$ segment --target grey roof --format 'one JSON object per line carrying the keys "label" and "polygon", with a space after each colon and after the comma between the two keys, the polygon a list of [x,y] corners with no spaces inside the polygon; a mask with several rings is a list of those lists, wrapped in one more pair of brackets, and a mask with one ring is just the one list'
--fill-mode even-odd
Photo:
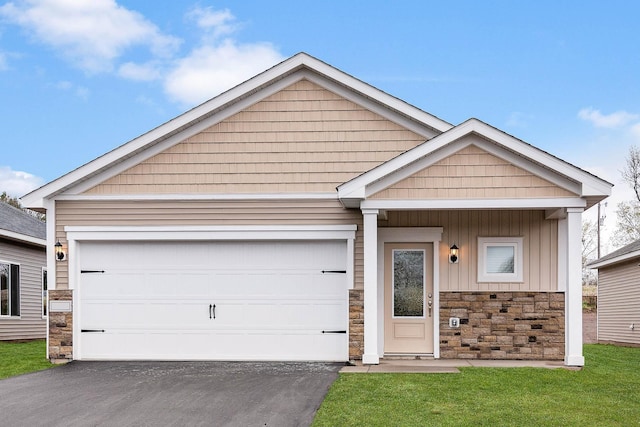
{"label": "grey roof", "polygon": [[600,264],[613,259],[638,251],[640,251],[640,240],[631,243],[592,262],[588,265]]}
{"label": "grey roof", "polygon": [[0,202],[0,230],[5,230],[23,235],[45,240],[46,238],[46,223],[27,213],[4,202]]}

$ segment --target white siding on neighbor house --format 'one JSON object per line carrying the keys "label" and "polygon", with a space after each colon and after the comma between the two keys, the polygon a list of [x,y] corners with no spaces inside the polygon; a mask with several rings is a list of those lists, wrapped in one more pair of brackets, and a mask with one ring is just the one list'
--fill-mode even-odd
{"label": "white siding on neighbor house", "polygon": [[42,319],[42,295],[41,288],[43,267],[46,267],[46,253],[44,247],[23,244],[5,239],[0,239],[0,260],[20,265],[20,317],[0,317],[0,340],[37,339],[46,337],[46,319]]}
{"label": "white siding on neighbor house", "polygon": [[[363,260],[362,237],[362,218],[359,210],[347,210],[336,200],[286,200],[266,201],[262,200],[232,201],[183,200],[174,201],[56,201],[56,238],[66,245],[65,226],[149,226],[240,225],[357,225],[355,244],[355,288],[362,288],[362,264]],[[57,289],[68,289],[68,262],[59,262],[57,266]]]}
{"label": "white siding on neighbor house", "polygon": [[[544,211],[470,211],[418,211],[404,212],[392,211],[388,213],[388,220],[380,222],[380,226],[397,227],[444,227],[440,249],[440,291],[557,291],[557,237],[558,229],[556,220],[546,220]],[[523,283],[478,283],[477,275],[478,237],[523,237],[524,260],[523,265]],[[448,260],[449,247],[455,243],[459,248],[459,264],[450,264]]]}
{"label": "white siding on neighbor house", "polygon": [[[606,267],[600,268],[598,272],[598,340],[640,344],[640,265],[640,259],[635,259],[627,262]],[[635,327],[632,331],[630,327],[633,323]]]}

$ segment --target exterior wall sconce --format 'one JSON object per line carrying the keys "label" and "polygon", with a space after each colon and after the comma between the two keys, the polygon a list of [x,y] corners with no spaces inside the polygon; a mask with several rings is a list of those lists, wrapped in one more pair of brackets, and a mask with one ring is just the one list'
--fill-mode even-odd
{"label": "exterior wall sconce", "polygon": [[63,249],[63,247],[59,240],[57,241],[54,246],[55,250],[55,256],[57,261],[62,261],[66,259],[66,255]]}
{"label": "exterior wall sconce", "polygon": [[454,264],[459,262],[459,248],[454,244],[450,247],[449,262],[450,263]]}

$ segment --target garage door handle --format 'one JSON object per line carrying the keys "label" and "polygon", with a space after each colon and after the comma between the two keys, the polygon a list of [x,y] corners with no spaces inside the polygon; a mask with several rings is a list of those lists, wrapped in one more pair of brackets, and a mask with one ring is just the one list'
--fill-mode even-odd
{"label": "garage door handle", "polygon": [[211,305],[210,303],[209,308],[210,319],[215,319],[216,317],[215,312],[216,306],[215,304]]}
{"label": "garage door handle", "polygon": [[106,331],[103,329],[81,329],[81,332],[90,332],[92,333],[97,332],[102,333]]}
{"label": "garage door handle", "polygon": [[322,333],[325,334],[346,334],[346,330],[323,330]]}

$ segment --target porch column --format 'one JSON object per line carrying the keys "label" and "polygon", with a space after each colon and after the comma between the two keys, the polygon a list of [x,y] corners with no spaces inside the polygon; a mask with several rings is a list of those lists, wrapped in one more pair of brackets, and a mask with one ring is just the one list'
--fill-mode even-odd
{"label": "porch column", "polygon": [[362,357],[363,364],[379,364],[378,345],[378,303],[377,280],[377,218],[379,211],[376,209],[363,209],[363,232],[364,254],[364,353]]}
{"label": "porch column", "polygon": [[581,234],[582,232],[581,221],[582,208],[567,208],[566,230],[567,260],[565,299],[566,324],[565,337],[565,365],[574,366],[584,366],[582,331],[582,287],[581,254]]}

